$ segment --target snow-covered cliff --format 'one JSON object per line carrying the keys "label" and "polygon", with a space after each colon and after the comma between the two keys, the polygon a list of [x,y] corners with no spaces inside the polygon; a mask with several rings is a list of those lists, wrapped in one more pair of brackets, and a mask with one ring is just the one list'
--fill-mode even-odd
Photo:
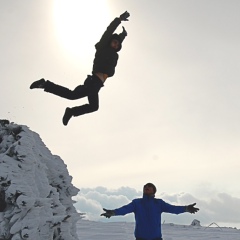
{"label": "snow-covered cliff", "polygon": [[69,174],[66,166],[61,158],[52,154],[44,144],[38,134],[32,131],[26,126],[10,123],[6,120],[0,120],[0,240],[20,240],[24,239],[33,240],[74,240],[78,239],[76,231],[76,223],[80,218],[73,205],[72,196],[76,196],[79,190],[72,185],[72,178]]}

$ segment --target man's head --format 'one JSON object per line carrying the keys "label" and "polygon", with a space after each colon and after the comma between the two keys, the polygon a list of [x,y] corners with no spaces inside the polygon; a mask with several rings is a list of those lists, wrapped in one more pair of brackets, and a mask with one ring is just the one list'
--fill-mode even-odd
{"label": "man's head", "polygon": [[111,43],[110,44],[111,47],[117,51],[119,51],[119,49],[121,45],[121,43],[116,39],[112,39]]}
{"label": "man's head", "polygon": [[155,194],[157,190],[154,184],[150,183],[148,183],[144,185],[143,190],[143,194],[146,195],[151,196],[155,195]]}
{"label": "man's head", "polygon": [[116,52],[120,51],[122,47],[122,38],[117,34],[113,34],[111,39],[110,44],[111,47],[116,50]]}

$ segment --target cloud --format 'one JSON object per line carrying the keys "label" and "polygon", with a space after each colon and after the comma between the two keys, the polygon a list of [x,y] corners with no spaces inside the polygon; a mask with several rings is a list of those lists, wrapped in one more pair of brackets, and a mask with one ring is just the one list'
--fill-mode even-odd
{"label": "cloud", "polygon": [[[221,224],[227,224],[230,226],[239,222],[238,216],[240,215],[240,198],[237,198],[225,193],[212,192],[211,195],[208,191],[208,196],[196,197],[188,193],[173,193],[175,194],[161,193],[157,194],[156,197],[160,198],[169,203],[175,205],[186,205],[194,203],[197,203],[196,207],[200,208],[200,211],[196,215],[188,214],[181,214],[177,216],[173,214],[163,213],[162,216],[162,221],[180,224],[190,224],[195,218],[199,220],[203,226],[209,225],[210,223],[215,222]],[[103,212],[102,208],[110,209],[114,209],[130,203],[134,198],[138,198],[142,196],[142,193],[132,188],[126,187],[122,187],[118,189],[114,189],[110,190],[103,187],[99,187],[95,188],[83,188],[75,198],[74,200],[78,202],[75,205],[78,211],[86,213],[86,218],[90,220],[101,221],[105,221],[107,220],[99,215]],[[134,214],[129,214],[129,215],[110,218],[106,221],[134,221]]]}
{"label": "cloud", "polygon": [[101,204],[97,201],[92,199],[89,199],[84,196],[81,196],[79,194],[75,200],[78,201],[74,204],[76,209],[80,212],[86,214],[85,218],[89,220],[93,220],[94,221],[98,220],[100,215],[102,212],[102,208]]}
{"label": "cloud", "polygon": [[121,195],[125,196],[129,199],[130,199],[141,196],[142,194],[142,192],[140,192],[133,188],[127,187],[121,187],[117,189],[108,189],[104,187],[100,186],[93,189],[89,188],[82,188],[80,192],[81,193],[85,194],[91,192],[91,191],[95,191],[102,194],[117,196]]}
{"label": "cloud", "polygon": [[[76,202],[75,206],[78,211],[86,214],[86,218],[89,220],[93,220],[97,221],[98,220],[105,221],[105,218],[99,216],[103,212],[102,208],[110,209],[114,209],[130,203],[134,198],[139,197],[142,193],[136,191],[135,189],[127,187],[122,187],[118,189],[114,190],[110,190],[106,188],[102,187],[97,187],[93,189],[89,188],[83,188],[79,193],[74,199]],[[134,221],[133,214],[132,214],[121,217],[115,217],[110,220],[116,221]]]}
{"label": "cloud", "polygon": [[240,198],[233,197],[228,194],[224,193],[217,193],[215,196],[207,200],[203,201],[200,202],[204,206],[203,211],[206,215],[212,217],[213,220],[214,218],[214,221],[221,222],[226,222],[239,223],[239,219],[237,219],[240,214]]}
{"label": "cloud", "polygon": [[197,203],[196,207],[200,208],[200,211],[195,215],[188,215],[184,214],[177,218],[173,216],[167,217],[167,219],[173,221],[172,222],[189,220],[194,216],[200,220],[201,220],[202,224],[209,224],[213,222],[219,222],[217,223],[227,224],[227,223],[231,224],[239,223],[238,217],[240,214],[240,198],[237,198],[225,193],[214,192],[210,193],[208,191],[208,196],[202,196],[202,198],[197,198],[192,195],[188,193],[172,194],[163,193],[156,197],[162,198],[165,201],[171,204],[180,205],[187,205],[193,203]]}

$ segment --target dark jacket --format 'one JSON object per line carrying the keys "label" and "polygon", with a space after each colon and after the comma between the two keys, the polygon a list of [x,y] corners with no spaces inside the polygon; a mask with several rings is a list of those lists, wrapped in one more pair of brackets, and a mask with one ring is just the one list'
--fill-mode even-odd
{"label": "dark jacket", "polygon": [[187,210],[185,206],[176,206],[166,203],[162,199],[158,199],[144,195],[143,198],[135,199],[129,204],[122,207],[114,210],[115,215],[124,215],[133,212],[135,215],[135,222],[136,220],[135,229],[135,237],[137,238],[149,240],[156,239],[161,239],[162,236],[161,231],[161,215],[163,212],[177,214],[183,213]]}
{"label": "dark jacket", "polygon": [[[93,67],[92,72],[93,74],[99,72],[106,74],[110,77],[114,75],[115,71],[115,68],[117,64],[118,59],[118,55],[116,51],[116,50],[110,47],[110,43],[113,37],[114,32],[121,22],[120,18],[115,18],[110,24],[102,36],[100,40],[95,46],[96,49],[95,58],[93,62]],[[122,40],[123,41],[125,37],[122,32],[118,35]]]}

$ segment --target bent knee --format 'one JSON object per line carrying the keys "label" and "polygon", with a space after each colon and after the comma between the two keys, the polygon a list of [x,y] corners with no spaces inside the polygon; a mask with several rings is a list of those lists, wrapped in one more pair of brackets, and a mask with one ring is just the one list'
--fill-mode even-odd
{"label": "bent knee", "polygon": [[99,105],[90,105],[90,108],[92,112],[98,111],[99,107]]}

